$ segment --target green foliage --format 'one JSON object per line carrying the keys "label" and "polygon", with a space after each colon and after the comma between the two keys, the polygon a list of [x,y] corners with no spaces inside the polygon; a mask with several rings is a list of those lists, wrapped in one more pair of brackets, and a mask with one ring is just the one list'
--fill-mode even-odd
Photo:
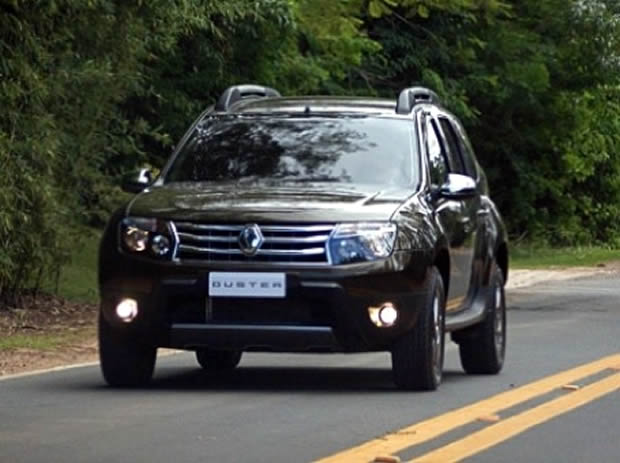
{"label": "green foliage", "polygon": [[547,0],[497,1],[373,0],[368,2],[368,16],[365,23],[369,36],[382,44],[382,54],[367,57],[363,67],[364,81],[357,84],[361,90],[369,83],[382,94],[393,97],[401,88],[421,83],[435,89],[448,107],[466,122],[478,154],[487,170],[494,198],[507,218],[512,234],[553,244],[604,243],[620,244],[620,230],[617,219],[620,190],[617,153],[620,115],[617,100],[620,71],[620,5],[615,1]]}
{"label": "green foliage", "polygon": [[50,292],[54,292],[59,296],[75,302],[92,303],[97,303],[99,295],[97,276],[97,265],[99,242],[101,234],[99,230],[83,227],[79,227],[79,236],[81,245],[71,250],[71,261],[62,267],[57,281],[44,281],[42,285],[42,290]]}
{"label": "green foliage", "polygon": [[566,170],[571,173],[566,188],[575,204],[574,209],[578,229],[582,230],[587,242],[595,241],[620,247],[620,234],[618,228],[620,218],[620,86],[603,86],[575,95],[567,95],[576,111],[576,123],[572,135],[560,145]]}
{"label": "green foliage", "polygon": [[230,84],[256,81],[276,87],[284,94],[336,93],[382,95],[394,98],[402,88],[419,83],[435,88],[449,108],[464,119],[489,177],[494,198],[507,218],[512,234],[552,244],[603,243],[620,247],[620,4],[614,0],[405,0],[174,0],[0,0],[0,192],[0,303],[14,299],[22,289],[36,287],[60,275],[60,267],[80,244],[77,224],[102,225],[110,211],[127,199],[116,186],[121,174],[147,163],[160,167],[191,121]]}
{"label": "green foliage", "polygon": [[323,78],[314,82],[314,85],[291,88],[294,93],[306,93],[324,90],[335,93],[343,93],[347,90],[341,85],[351,69],[360,66],[364,55],[372,55],[380,50],[380,45],[369,39],[363,31],[363,22],[359,16],[364,4],[363,0],[347,0],[336,2],[332,0],[299,0],[293,2],[295,15],[302,43],[300,48],[295,49],[292,53],[301,55],[323,73]]}
{"label": "green foliage", "polygon": [[[229,42],[228,32],[233,29],[250,44],[252,33],[258,34],[259,8],[240,0],[227,2],[182,0],[172,3],[166,1],[74,0],[2,1],[0,5],[0,98],[3,108],[0,118],[0,165],[2,169],[0,207],[0,300],[12,302],[23,288],[40,286],[42,281],[58,274],[71,249],[81,245],[72,231],[79,222],[102,225],[109,212],[125,198],[114,183],[120,174],[152,158],[150,144],[170,145],[170,132],[188,124],[187,120],[197,115],[196,89],[200,84],[191,81],[191,56],[179,70],[173,61],[184,51],[183,40],[205,41],[200,48],[188,49],[197,53],[208,51],[203,61],[197,62],[214,73],[203,77],[202,85],[214,76],[212,86],[203,94],[206,99],[229,77],[235,65],[227,58],[237,50],[240,55],[243,49]],[[159,117],[162,94],[166,97],[167,117]],[[172,70],[185,79],[167,79],[166,70]],[[264,0],[267,6],[277,2]],[[175,92],[187,96],[184,101]]]}

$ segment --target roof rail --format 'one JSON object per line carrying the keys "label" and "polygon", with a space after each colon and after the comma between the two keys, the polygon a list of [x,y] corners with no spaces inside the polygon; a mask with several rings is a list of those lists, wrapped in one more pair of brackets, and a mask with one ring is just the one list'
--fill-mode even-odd
{"label": "roof rail", "polygon": [[400,92],[397,102],[396,111],[399,114],[409,114],[416,104],[427,103],[440,105],[441,102],[437,94],[433,91],[424,87],[411,87],[405,89]]}
{"label": "roof rail", "polygon": [[231,106],[241,100],[247,98],[266,98],[281,97],[280,93],[276,90],[272,88],[258,85],[248,84],[232,86],[226,89],[219,98],[215,106],[215,111],[228,111]]}

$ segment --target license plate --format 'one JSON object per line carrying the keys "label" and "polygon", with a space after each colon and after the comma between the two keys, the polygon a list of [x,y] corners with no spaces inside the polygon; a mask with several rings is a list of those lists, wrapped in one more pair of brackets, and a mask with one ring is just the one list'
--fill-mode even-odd
{"label": "license plate", "polygon": [[284,273],[256,273],[246,272],[242,273],[226,272],[211,272],[209,275],[209,282],[208,293],[210,297],[237,297],[260,298],[284,298],[286,294],[286,281]]}

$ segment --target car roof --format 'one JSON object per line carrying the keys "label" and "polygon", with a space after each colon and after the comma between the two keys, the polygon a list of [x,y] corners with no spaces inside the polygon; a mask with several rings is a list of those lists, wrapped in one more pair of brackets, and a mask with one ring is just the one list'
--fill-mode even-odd
{"label": "car roof", "polygon": [[314,114],[325,115],[357,115],[391,117],[402,119],[411,119],[411,115],[396,114],[396,101],[388,99],[365,97],[317,96],[301,96],[299,97],[252,98],[243,99],[231,106],[225,114],[269,114],[310,115]]}

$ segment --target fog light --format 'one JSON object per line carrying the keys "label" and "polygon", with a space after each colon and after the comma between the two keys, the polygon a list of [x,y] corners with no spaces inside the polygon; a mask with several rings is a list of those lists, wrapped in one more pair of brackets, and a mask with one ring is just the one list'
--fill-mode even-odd
{"label": "fog light", "polygon": [[398,313],[395,307],[391,304],[386,304],[379,310],[379,318],[384,325],[389,326],[394,325],[398,317]]}
{"label": "fog light", "polygon": [[130,298],[122,299],[116,307],[116,314],[118,318],[124,322],[128,323],[134,320],[138,313],[138,304],[136,300]]}
{"label": "fog light", "polygon": [[369,307],[368,309],[370,318],[373,324],[374,324],[378,327],[389,327],[393,326],[396,322],[398,318],[398,311],[392,303],[387,302],[378,307]]}

